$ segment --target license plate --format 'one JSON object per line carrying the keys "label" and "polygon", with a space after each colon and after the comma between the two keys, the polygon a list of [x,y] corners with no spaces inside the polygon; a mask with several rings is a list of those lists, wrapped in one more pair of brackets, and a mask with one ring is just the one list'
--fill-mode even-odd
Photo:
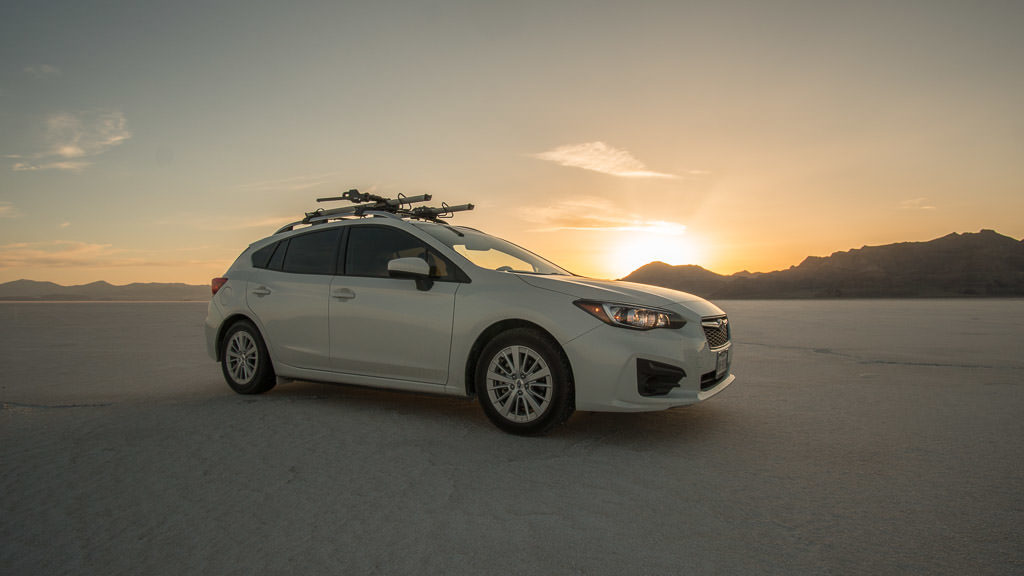
{"label": "license plate", "polygon": [[717,352],[717,358],[715,375],[716,381],[722,378],[729,372],[730,356],[731,348]]}

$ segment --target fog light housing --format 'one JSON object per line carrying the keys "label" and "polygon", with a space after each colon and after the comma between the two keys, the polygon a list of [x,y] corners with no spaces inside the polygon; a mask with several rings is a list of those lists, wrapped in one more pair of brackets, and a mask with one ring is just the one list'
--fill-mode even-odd
{"label": "fog light housing", "polygon": [[666,364],[643,359],[637,359],[637,389],[639,394],[644,397],[665,396],[674,388],[680,387],[679,381],[687,375],[682,368]]}

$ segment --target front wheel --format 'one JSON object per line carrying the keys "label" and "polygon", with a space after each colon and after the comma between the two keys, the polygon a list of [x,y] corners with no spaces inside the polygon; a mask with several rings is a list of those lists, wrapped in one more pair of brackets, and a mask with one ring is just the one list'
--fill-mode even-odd
{"label": "front wheel", "polygon": [[257,328],[250,322],[242,320],[232,325],[224,337],[222,343],[221,358],[222,370],[226,381],[233,390],[241,394],[259,394],[272,389],[276,383],[276,378],[266,346]]}
{"label": "front wheel", "polygon": [[568,418],[572,410],[572,387],[570,371],[558,347],[545,335],[530,329],[514,329],[501,334],[488,343],[482,352],[477,365],[475,382],[480,403],[489,419],[500,428],[511,433],[525,435],[542,434]]}

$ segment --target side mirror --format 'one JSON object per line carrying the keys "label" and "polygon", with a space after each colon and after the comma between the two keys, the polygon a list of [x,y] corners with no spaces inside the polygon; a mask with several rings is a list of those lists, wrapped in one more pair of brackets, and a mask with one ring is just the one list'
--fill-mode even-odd
{"label": "side mirror", "polygon": [[410,278],[415,280],[417,289],[425,291],[430,289],[433,285],[433,281],[430,277],[430,267],[426,261],[420,258],[412,257],[394,259],[389,261],[387,267],[389,276],[395,278]]}

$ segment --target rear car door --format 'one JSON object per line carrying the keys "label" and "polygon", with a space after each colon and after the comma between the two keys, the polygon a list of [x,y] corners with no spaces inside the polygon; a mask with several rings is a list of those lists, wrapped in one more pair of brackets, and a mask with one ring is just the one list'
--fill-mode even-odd
{"label": "rear car door", "polygon": [[[444,385],[447,380],[455,297],[459,286],[455,266],[413,235],[394,227],[378,225],[351,225],[348,229],[344,258],[344,275],[336,276],[332,284],[329,311],[332,366],[338,372]],[[394,258],[417,257],[427,260],[435,280],[429,290],[419,290],[414,280],[388,277],[387,263]]]}
{"label": "rear car door", "polygon": [[246,300],[259,322],[273,362],[306,369],[330,370],[328,305],[332,280],[336,271],[342,229],[336,228],[312,231],[290,237],[278,243],[265,268],[255,270],[252,280],[248,282]]}

